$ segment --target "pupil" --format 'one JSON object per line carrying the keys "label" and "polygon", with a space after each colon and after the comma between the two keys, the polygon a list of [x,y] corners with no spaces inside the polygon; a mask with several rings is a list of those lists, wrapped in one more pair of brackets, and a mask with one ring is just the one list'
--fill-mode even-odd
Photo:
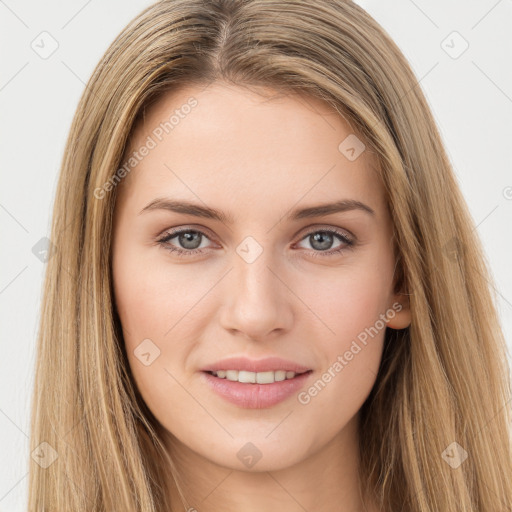
{"label": "pupil", "polygon": [[180,243],[187,249],[196,249],[200,244],[201,243],[197,243],[201,235],[199,233],[195,232],[188,232],[186,233],[182,233],[179,238],[180,238]]}
{"label": "pupil", "polygon": [[[332,235],[327,232],[319,232],[310,236],[312,248],[313,247],[320,250],[324,250],[329,249],[332,244]],[[320,244],[316,243],[320,241]]]}

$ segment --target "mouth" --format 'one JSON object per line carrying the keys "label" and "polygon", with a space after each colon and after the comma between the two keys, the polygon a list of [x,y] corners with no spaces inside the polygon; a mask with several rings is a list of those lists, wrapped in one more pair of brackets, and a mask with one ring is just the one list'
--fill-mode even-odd
{"label": "mouth", "polygon": [[204,383],[215,393],[232,404],[245,409],[265,409],[270,408],[290,398],[306,386],[314,370],[310,370],[298,373],[281,370],[264,372],[252,372],[233,370],[202,370],[201,373],[204,378]]}
{"label": "mouth", "polygon": [[261,372],[254,372],[239,370],[220,370],[216,371],[204,371],[208,374],[219,379],[246,384],[271,384],[284,381],[292,380],[306,374],[312,373],[313,370],[309,370],[302,372],[297,372],[280,370]]}

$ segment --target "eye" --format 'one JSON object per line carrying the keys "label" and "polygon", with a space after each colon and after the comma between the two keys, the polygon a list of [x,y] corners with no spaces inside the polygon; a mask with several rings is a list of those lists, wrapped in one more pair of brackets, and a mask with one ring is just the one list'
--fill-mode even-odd
{"label": "eye", "polygon": [[[337,255],[346,250],[353,248],[355,241],[346,234],[345,233],[333,228],[323,228],[308,233],[301,241],[308,241],[313,250],[312,256],[330,256]],[[330,250],[332,247],[336,239],[340,241],[340,243],[334,250]]]}
{"label": "eye", "polygon": [[[175,253],[179,256],[185,256],[203,253],[205,248],[200,246],[204,239],[208,239],[207,235],[201,231],[190,229],[181,229],[179,230],[174,230],[165,234],[165,236],[157,241],[160,244],[168,251]],[[177,242],[183,247],[177,247],[169,241],[177,238]]]}

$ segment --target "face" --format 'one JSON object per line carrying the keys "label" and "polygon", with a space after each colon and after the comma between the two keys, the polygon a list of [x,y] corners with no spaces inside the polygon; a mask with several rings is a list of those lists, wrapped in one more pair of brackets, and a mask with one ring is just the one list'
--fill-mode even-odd
{"label": "face", "polygon": [[[259,471],[289,467],[313,455],[354,424],[360,408],[373,387],[381,358],[385,329],[406,327],[411,317],[402,296],[393,295],[394,263],[392,225],[375,161],[342,118],[322,101],[306,96],[263,96],[248,90],[216,82],[207,87],[189,86],[167,94],[151,107],[133,133],[127,157],[138,159],[119,187],[115,210],[113,245],[113,271],[115,299],[132,374],[141,395],[171,441],[220,466],[249,470],[243,454],[262,456],[255,468]],[[203,370],[230,356],[259,361],[276,356],[310,371],[301,376],[271,384],[237,383],[208,374]],[[344,201],[344,208],[317,208]],[[273,363],[277,371],[286,363]]]}

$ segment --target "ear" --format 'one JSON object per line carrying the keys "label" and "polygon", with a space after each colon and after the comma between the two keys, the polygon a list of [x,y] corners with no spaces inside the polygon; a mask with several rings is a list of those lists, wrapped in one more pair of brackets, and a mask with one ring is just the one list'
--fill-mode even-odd
{"label": "ear", "polygon": [[388,327],[399,330],[399,329],[403,329],[409,326],[411,322],[411,313],[410,308],[409,295],[404,293],[397,293],[392,298],[387,314],[387,318],[386,322]]}

